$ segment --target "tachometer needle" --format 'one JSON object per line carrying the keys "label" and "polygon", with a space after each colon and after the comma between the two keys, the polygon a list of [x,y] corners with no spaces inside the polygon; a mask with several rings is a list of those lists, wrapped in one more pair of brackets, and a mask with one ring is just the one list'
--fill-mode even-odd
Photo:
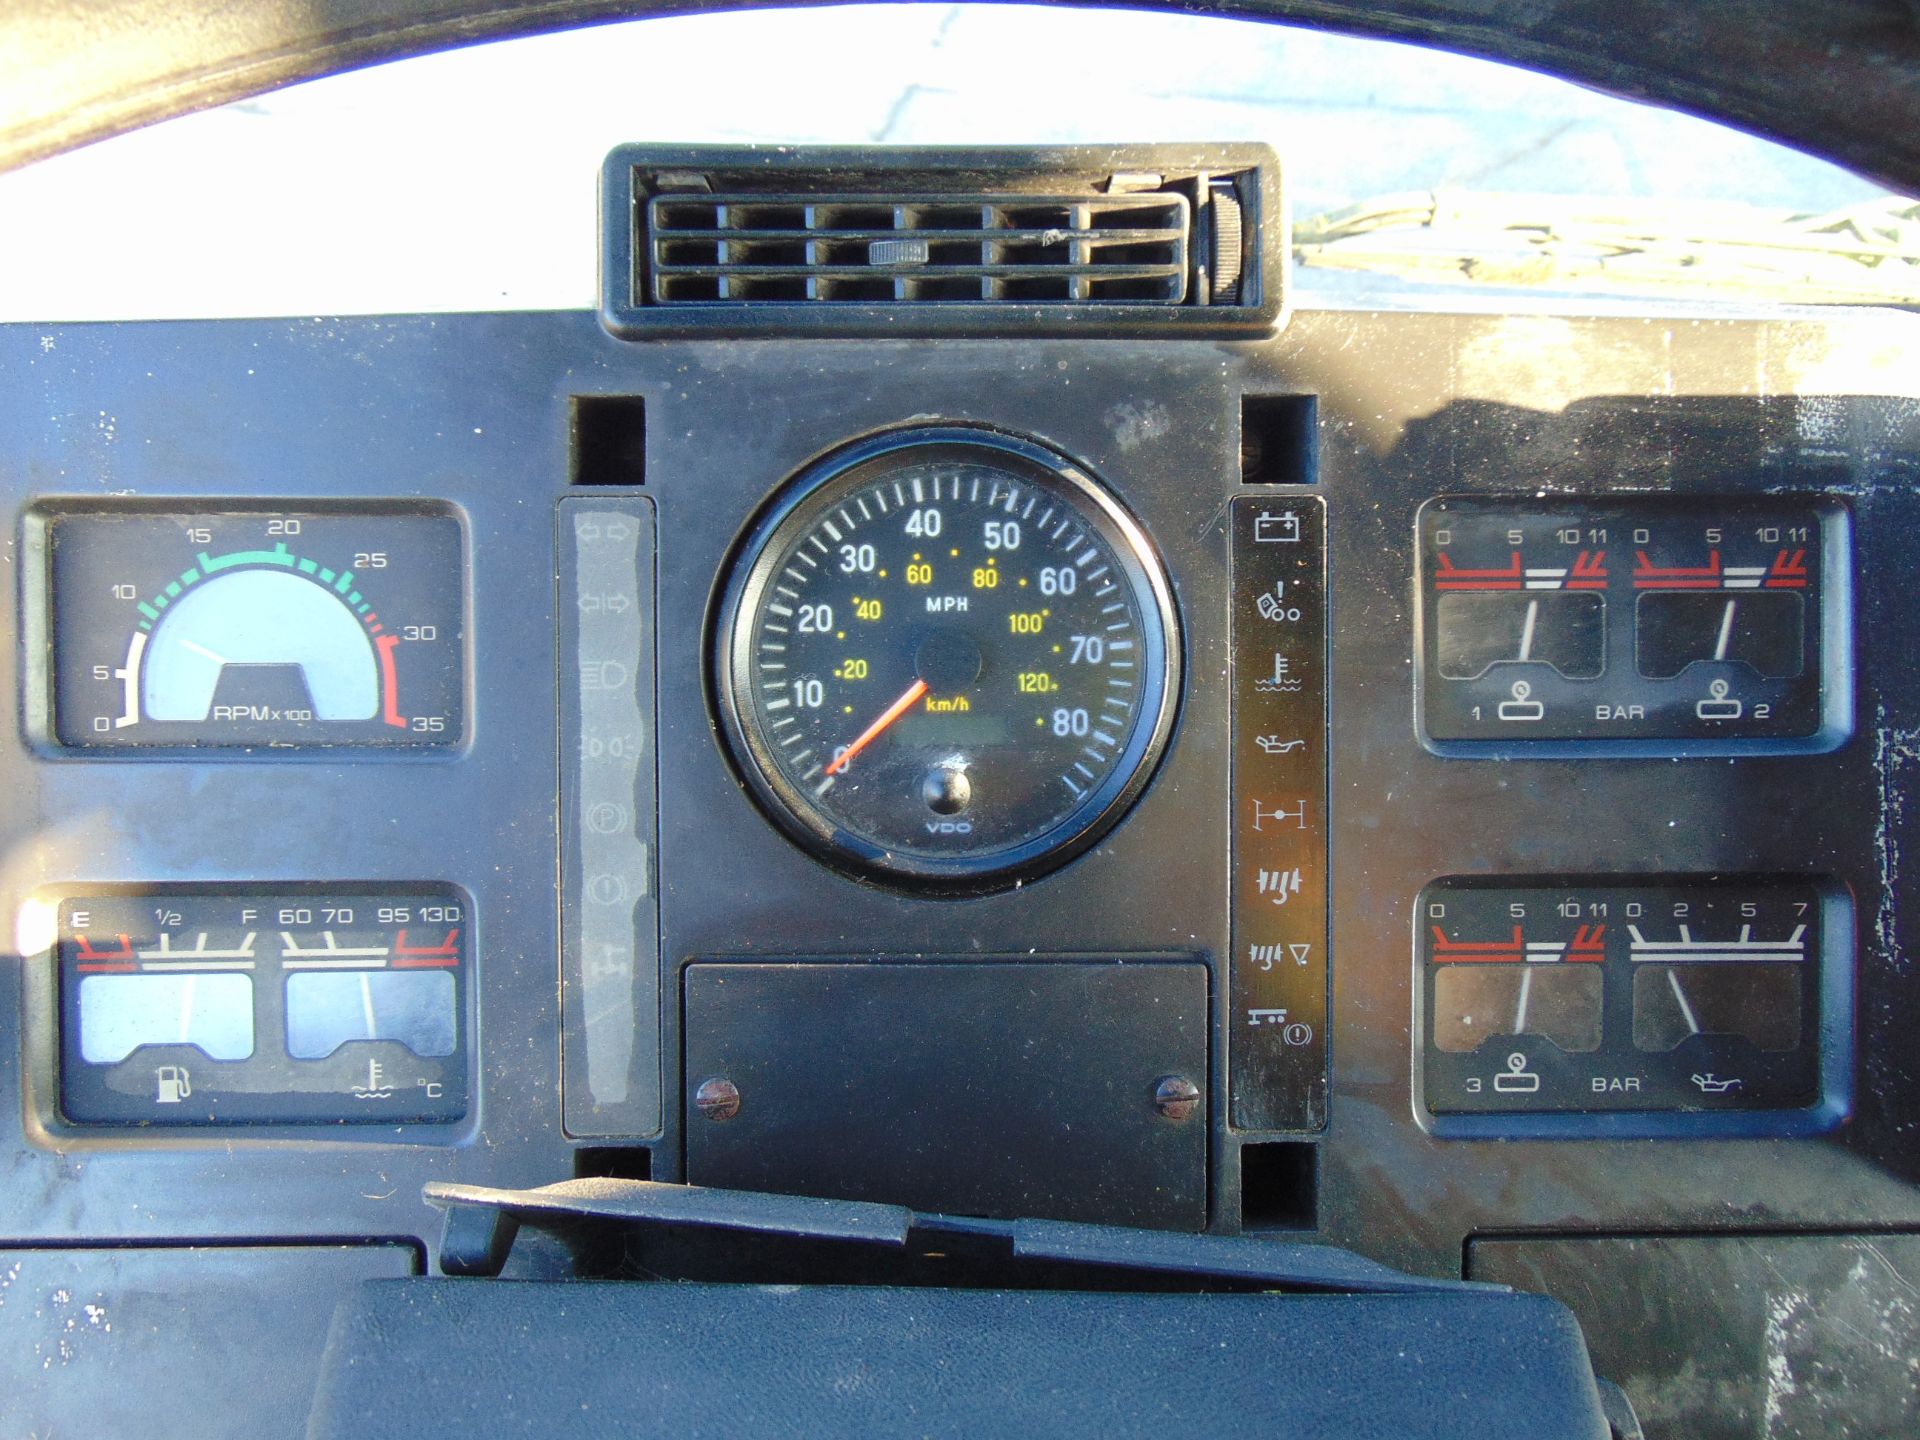
{"label": "tachometer needle", "polygon": [[928,692],[929,687],[925,679],[917,680],[876,719],[846,750],[827,767],[825,773],[830,776],[841,773],[851,761]]}

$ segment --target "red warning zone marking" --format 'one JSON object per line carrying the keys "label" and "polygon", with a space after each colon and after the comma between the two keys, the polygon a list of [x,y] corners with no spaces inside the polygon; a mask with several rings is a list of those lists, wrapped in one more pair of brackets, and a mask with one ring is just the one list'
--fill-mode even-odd
{"label": "red warning zone marking", "polygon": [[399,713],[397,693],[398,684],[395,652],[401,637],[390,635],[381,635],[376,640],[381,671],[384,708],[383,715],[384,722],[393,727],[407,729],[409,721]]}
{"label": "red warning zone marking", "polygon": [[130,973],[138,968],[130,937],[124,934],[117,936],[117,948],[109,950],[97,949],[86,936],[77,937],[76,968],[83,973]]}
{"label": "red warning zone marking", "polygon": [[1784,588],[1803,589],[1808,586],[1809,580],[1805,549],[1795,551],[1790,555],[1784,548],[1776,556],[1765,582],[1765,588]]}
{"label": "red warning zone marking", "polygon": [[1514,925],[1511,939],[1506,941],[1450,940],[1439,926],[1432,926],[1434,962],[1447,964],[1534,963],[1595,963],[1604,961],[1606,926],[1582,924],[1570,941],[1526,941],[1523,926]]}
{"label": "red warning zone marking", "polygon": [[1446,553],[1440,553],[1436,563],[1436,588],[1445,591],[1472,590],[1520,590],[1525,588],[1525,575],[1520,551],[1513,551],[1508,567],[1497,569],[1470,569],[1456,566]]}
{"label": "red warning zone marking", "polygon": [[409,943],[407,930],[403,929],[397,932],[393,954],[392,968],[453,968],[459,964],[459,929],[455,928],[447,932],[444,941],[436,945],[414,945]]}

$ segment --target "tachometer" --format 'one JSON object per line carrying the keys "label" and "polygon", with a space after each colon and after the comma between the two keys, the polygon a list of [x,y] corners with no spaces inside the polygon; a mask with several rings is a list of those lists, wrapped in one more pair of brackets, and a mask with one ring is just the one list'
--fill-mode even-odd
{"label": "tachometer", "polygon": [[458,742],[463,726],[463,543],[460,522],[450,513],[421,509],[284,510],[237,503],[192,513],[131,504],[63,509],[36,516],[34,530],[48,569],[46,632],[53,665],[52,738],[69,747],[430,746]]}
{"label": "tachometer", "polygon": [[798,479],[750,536],[725,588],[714,673],[724,726],[750,787],[788,831],[831,860],[868,872],[957,884],[1006,877],[1058,864],[1090,845],[1143,790],[1171,729],[1180,684],[1177,624],[1167,580],[1141,530],[1110,495],[1070,461],[1034,443],[986,431],[951,428],[892,433],[837,454]]}

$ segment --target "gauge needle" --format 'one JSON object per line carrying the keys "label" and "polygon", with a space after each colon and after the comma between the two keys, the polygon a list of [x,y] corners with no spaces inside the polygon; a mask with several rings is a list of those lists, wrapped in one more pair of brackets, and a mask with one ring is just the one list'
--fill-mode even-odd
{"label": "gauge needle", "polygon": [[843,771],[850,762],[927,693],[929,687],[925,679],[918,680],[886,709],[846,750],[827,767],[825,773],[830,776]]}

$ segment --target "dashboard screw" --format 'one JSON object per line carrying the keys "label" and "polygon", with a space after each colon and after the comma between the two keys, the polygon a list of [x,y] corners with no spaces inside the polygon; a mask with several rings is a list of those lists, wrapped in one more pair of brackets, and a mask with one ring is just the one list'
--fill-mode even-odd
{"label": "dashboard screw", "polygon": [[696,1106],[707,1119],[718,1121],[729,1120],[738,1114],[741,1104],[741,1097],[738,1089],[731,1081],[718,1077],[705,1080],[697,1088],[694,1099]]}
{"label": "dashboard screw", "polygon": [[1190,1119],[1197,1105],[1201,1094],[1198,1086],[1188,1078],[1176,1075],[1163,1077],[1157,1084],[1154,1097],[1156,1107],[1167,1118],[1176,1122]]}

